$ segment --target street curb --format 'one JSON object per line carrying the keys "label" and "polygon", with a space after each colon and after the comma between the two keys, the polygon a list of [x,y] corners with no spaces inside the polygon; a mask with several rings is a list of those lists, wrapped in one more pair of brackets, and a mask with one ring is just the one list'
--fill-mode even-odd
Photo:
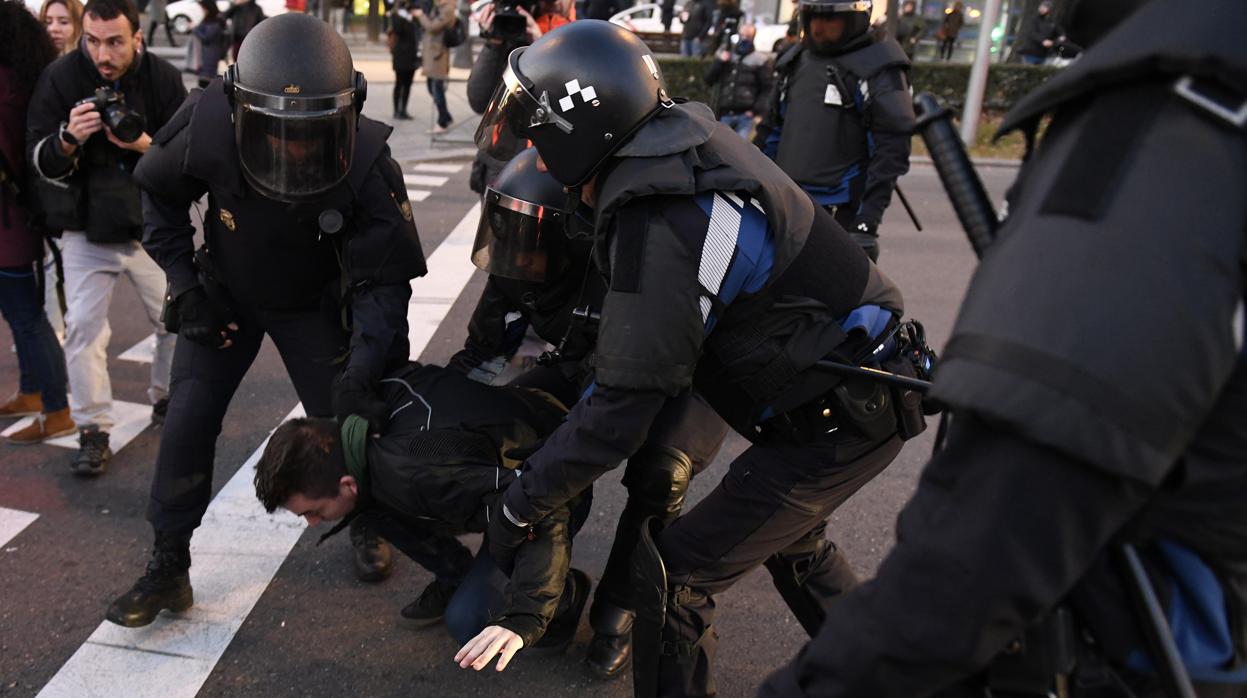
{"label": "street curb", "polygon": [[[996,167],[1003,168],[1018,168],[1022,165],[1022,160],[1001,158],[972,158],[971,161],[975,167],[984,168]],[[930,157],[926,156],[913,156],[909,159],[911,164],[932,165],[933,163]]]}

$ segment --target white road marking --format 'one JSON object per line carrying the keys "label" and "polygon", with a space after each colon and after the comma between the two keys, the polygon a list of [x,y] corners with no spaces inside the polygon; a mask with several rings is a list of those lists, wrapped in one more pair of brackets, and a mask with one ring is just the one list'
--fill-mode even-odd
{"label": "white road marking", "polygon": [[[110,447],[116,454],[150,425],[152,406],[151,405],[114,400],[112,404],[115,423],[110,432]],[[44,442],[48,444],[74,450],[79,449],[78,437],[75,433]],[[33,422],[33,416],[21,420],[5,429],[0,435],[7,436]]]}
{"label": "white road marking", "polygon": [[0,549],[4,546],[35,520],[38,518],[38,514],[0,507]]}
{"label": "white road marking", "polygon": [[[184,615],[161,614],[154,623],[144,628],[128,629],[103,622],[38,695],[45,698],[104,696],[190,698],[196,695],[305,529],[303,520],[287,513],[266,514],[253,493],[254,467],[265,447],[263,443],[214,498],[192,540],[192,577],[196,604]],[[475,270],[468,258],[481,207],[477,203],[429,258],[429,274],[412,282],[422,295],[409,306],[410,338],[413,357],[422,352]],[[302,405],[297,405],[287,418],[302,415]]]}
{"label": "white road marking", "polygon": [[453,174],[462,170],[465,165],[459,164],[435,163],[420,163],[415,165],[411,168],[414,172],[421,173]]}
{"label": "white road marking", "polygon": [[410,201],[417,202],[421,202],[428,198],[431,194],[431,192],[426,190],[407,189],[407,194]]}
{"label": "white road marking", "polygon": [[152,363],[154,356],[156,345],[156,335],[152,334],[121,354],[118,358],[122,360],[141,363]]}
{"label": "white road marking", "polygon": [[414,174],[407,174],[403,177],[405,183],[409,186],[439,187],[443,185],[448,181],[448,177],[444,176],[416,175]]}

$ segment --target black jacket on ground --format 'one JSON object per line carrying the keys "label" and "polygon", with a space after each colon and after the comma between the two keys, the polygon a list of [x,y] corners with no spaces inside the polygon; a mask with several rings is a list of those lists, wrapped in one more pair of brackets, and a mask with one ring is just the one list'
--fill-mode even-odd
{"label": "black jacket on ground", "polygon": [[[1208,2],[1195,12],[1178,0],[1163,0],[1146,5],[1007,115],[1001,130],[1034,129],[1046,114],[1053,119],[1010,194],[1009,216],[974,276],[936,376],[933,396],[954,411],[947,447],[933,460],[898,520],[897,543],[873,579],[836,602],[816,638],[762,689],[765,696],[925,696],[975,673],[1060,602],[1066,602],[1105,657],[1119,669],[1146,644],[1111,556],[1119,542],[1135,543],[1176,633],[1200,626],[1201,646],[1218,648],[1187,667],[1196,681],[1247,667],[1247,360],[1244,314],[1247,300],[1247,127],[1216,105],[1247,100],[1247,45],[1225,28],[1247,26],[1247,5]],[[1195,608],[1192,598],[1209,605],[1207,616],[1175,622],[1179,608]],[[1190,569],[1203,569],[1214,581],[1191,594]]]}
{"label": "black jacket on ground", "polygon": [[773,71],[770,61],[756,50],[743,57],[733,52],[729,61],[722,61],[716,55],[707,68],[703,77],[708,85],[718,85],[716,115],[753,111],[755,115],[764,114],[769,102]]}
{"label": "black jacket on ground", "polygon": [[[76,49],[48,66],[40,77],[30,102],[27,121],[26,145],[33,172],[48,179],[66,181],[85,188],[85,205],[81,221],[88,238],[91,242],[122,242],[142,238],[143,222],[139,189],[130,179],[141,154],[112,145],[103,130],[94,134],[69,157],[60,149],[58,132],[61,124],[67,122],[71,110],[78,101],[92,96],[97,88],[110,85],[99,73],[88,55]],[[146,133],[153,136],[174,114],[187,96],[179,71],[164,59],[143,51],[136,58],[130,70],[112,85],[120,90],[128,107],[144,116]]]}
{"label": "black jacket on ground", "polygon": [[[316,202],[294,205],[268,199],[253,191],[244,179],[237,155],[229,107],[219,80],[189,98],[184,107],[155,138],[155,143],[136,168],[135,181],[144,189],[145,224],[144,248],[167,273],[171,300],[202,283],[194,261],[194,231],[187,211],[207,192],[209,206],[204,216],[204,235],[217,278],[234,302],[275,310],[328,308],[335,316],[342,307],[352,334],[346,367],[372,386],[388,368],[408,360],[407,314],[411,280],[427,271],[401,173],[385,144],[391,128],[361,115],[352,167],[346,179]],[[320,217],[329,208],[338,211],[346,223],[337,235],[321,234]]]}
{"label": "black jacket on ground", "polygon": [[[525,388],[483,385],[442,367],[413,363],[381,380],[380,393],[394,414],[383,436],[367,439],[366,506],[376,506],[395,519],[444,536],[484,532],[493,502],[516,477],[518,462],[507,457],[508,451],[534,447],[564,419],[565,408],[550,396]],[[556,610],[570,562],[570,508],[566,506],[542,522],[518,554],[508,591],[509,607],[491,622],[518,633],[529,648],[542,636]]]}

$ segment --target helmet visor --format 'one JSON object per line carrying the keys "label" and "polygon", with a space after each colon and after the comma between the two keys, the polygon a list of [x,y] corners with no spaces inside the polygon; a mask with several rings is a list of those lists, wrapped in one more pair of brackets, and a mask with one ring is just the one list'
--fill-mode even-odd
{"label": "helmet visor", "polygon": [[563,272],[567,264],[565,226],[568,214],[557,209],[516,199],[488,187],[472,253],[472,261],[479,268],[495,276],[523,281],[540,282],[556,278]]}
{"label": "helmet visor", "polygon": [[476,132],[475,140],[479,149],[486,154],[499,160],[508,160],[526,147],[530,129],[546,126],[555,127],[569,134],[573,132],[573,125],[550,108],[549,93],[542,92],[540,96],[535,96],[515,68],[524,47],[520,47],[510,54],[502,82],[496,90]]}
{"label": "helmet visor", "polygon": [[334,97],[300,101],[240,91],[235,110],[237,147],[243,172],[249,182],[264,195],[281,201],[302,202],[324,193],[342,181],[349,172],[354,151],[357,114],[347,91],[345,100]]}

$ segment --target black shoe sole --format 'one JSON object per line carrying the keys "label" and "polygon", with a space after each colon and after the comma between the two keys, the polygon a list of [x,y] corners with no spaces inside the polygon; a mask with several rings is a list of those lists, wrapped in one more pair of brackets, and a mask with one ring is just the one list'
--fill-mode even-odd
{"label": "black shoe sole", "polygon": [[611,673],[602,669],[599,665],[589,662],[587,658],[583,663],[587,673],[594,678],[605,681],[612,681],[629,672],[632,662],[632,657],[630,653],[628,657],[619,667],[615,672]]}

